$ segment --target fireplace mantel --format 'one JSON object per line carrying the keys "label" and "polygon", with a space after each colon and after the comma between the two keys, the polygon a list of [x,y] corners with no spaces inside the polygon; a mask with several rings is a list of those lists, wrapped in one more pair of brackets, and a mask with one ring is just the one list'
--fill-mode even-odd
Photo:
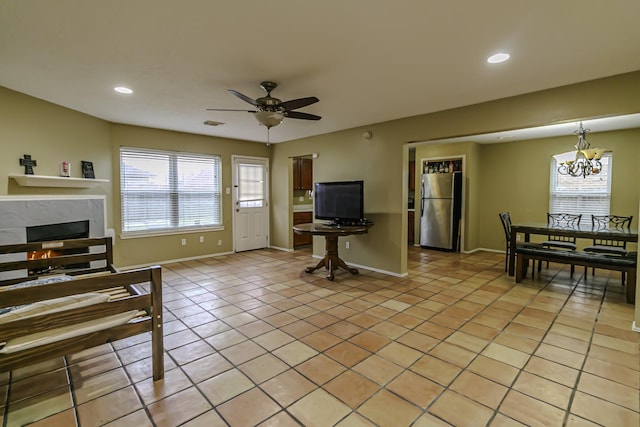
{"label": "fireplace mantel", "polygon": [[79,188],[92,188],[104,183],[109,183],[109,180],[103,179],[74,178],[68,177],[44,176],[40,175],[9,175],[9,177],[14,179],[20,186],[38,187]]}

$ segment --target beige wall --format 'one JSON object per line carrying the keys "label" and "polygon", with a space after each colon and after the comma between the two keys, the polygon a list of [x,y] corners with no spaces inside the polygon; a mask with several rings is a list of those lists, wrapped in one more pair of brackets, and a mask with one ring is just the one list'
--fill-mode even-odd
{"label": "beige wall", "polygon": [[[68,195],[98,194],[107,196],[107,227],[115,229],[116,237],[114,251],[115,264],[120,267],[158,263],[163,261],[189,258],[232,251],[232,207],[230,195],[223,194],[223,210],[224,230],[130,239],[120,239],[119,146],[143,147],[222,155],[223,188],[231,187],[231,155],[270,157],[270,148],[264,144],[123,125],[117,125],[16,92],[0,87],[0,137],[1,145],[0,167],[3,172],[0,176],[1,195]],[[71,176],[81,178],[80,160],[93,161],[96,178],[110,180],[109,184],[103,184],[91,189],[70,189],[47,187],[21,187],[7,177],[11,174],[23,174],[25,169],[18,164],[23,154],[31,154],[38,164],[34,169],[36,175],[58,176],[60,162],[68,160],[71,164]],[[183,238],[187,240],[187,246],[180,245]],[[204,236],[205,242],[199,243],[199,236]],[[217,240],[222,240],[222,246],[217,245]]]}
{"label": "beige wall", "polygon": [[[119,150],[120,146],[161,149],[197,153],[220,155],[222,160],[223,216],[223,230],[209,231],[199,231],[195,233],[183,233],[151,237],[120,239],[116,239],[116,260],[119,265],[133,265],[148,264],[160,261],[190,258],[233,251],[232,219],[233,215],[232,196],[223,191],[227,188],[232,188],[232,155],[238,155],[269,158],[271,149],[262,143],[249,142],[132,126],[111,124],[113,165],[112,170],[114,194],[114,202],[112,206],[114,213],[114,227],[119,238],[121,229],[119,179]],[[183,238],[187,241],[186,247],[180,244]],[[199,236],[204,236],[204,243],[199,242]],[[217,241],[222,240],[222,245],[218,246]]]}

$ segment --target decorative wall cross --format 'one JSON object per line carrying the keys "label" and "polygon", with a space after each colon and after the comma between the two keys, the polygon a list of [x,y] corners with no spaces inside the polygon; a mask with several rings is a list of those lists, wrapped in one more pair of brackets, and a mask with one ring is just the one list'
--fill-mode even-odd
{"label": "decorative wall cross", "polygon": [[36,160],[32,160],[31,155],[25,154],[24,153],[24,158],[19,159],[20,161],[20,165],[25,167],[25,174],[29,174],[34,175],[33,166],[37,166]]}

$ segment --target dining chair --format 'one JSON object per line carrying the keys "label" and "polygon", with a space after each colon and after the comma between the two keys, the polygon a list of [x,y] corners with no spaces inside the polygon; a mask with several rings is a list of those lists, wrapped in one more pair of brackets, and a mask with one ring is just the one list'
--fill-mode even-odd
{"label": "dining chair", "polygon": [[[508,270],[508,263],[511,250],[510,240],[511,232],[511,226],[512,224],[509,212],[500,212],[499,215],[504,231],[505,235],[505,272],[509,271]],[[516,244],[518,247],[522,245],[532,246],[539,247],[540,245],[536,243],[526,242],[521,242]],[[532,268],[532,278],[534,274],[535,268]]]}
{"label": "dining chair", "polygon": [[[547,213],[547,225],[556,228],[571,228],[578,227],[582,218],[582,214],[558,213]],[[575,251],[577,248],[576,241],[576,237],[566,236],[560,236],[548,235],[547,240],[541,243],[543,247],[551,249],[567,250],[571,250]],[[572,265],[571,264],[571,275],[572,277],[576,266]],[[539,261],[538,267],[538,271],[541,271],[541,261]],[[549,264],[547,261],[547,269]]]}
{"label": "dining chair", "polygon": [[[594,238],[592,245],[586,246],[583,250],[587,252],[597,253],[616,256],[625,256],[627,253],[626,246],[627,242],[604,237],[602,238]],[[630,228],[633,216],[603,215],[591,215],[593,231],[604,230],[624,230]],[[622,281],[624,285],[625,275],[623,271],[622,276]],[[585,278],[588,270],[585,266]],[[592,276],[595,272],[595,268],[592,268]]]}

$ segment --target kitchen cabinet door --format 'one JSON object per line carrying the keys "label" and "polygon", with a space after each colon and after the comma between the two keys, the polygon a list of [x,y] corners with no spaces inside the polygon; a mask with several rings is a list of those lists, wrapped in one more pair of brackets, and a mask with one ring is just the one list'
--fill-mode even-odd
{"label": "kitchen cabinet door", "polygon": [[293,190],[313,190],[312,171],[312,159],[308,158],[294,158],[293,167]]}

